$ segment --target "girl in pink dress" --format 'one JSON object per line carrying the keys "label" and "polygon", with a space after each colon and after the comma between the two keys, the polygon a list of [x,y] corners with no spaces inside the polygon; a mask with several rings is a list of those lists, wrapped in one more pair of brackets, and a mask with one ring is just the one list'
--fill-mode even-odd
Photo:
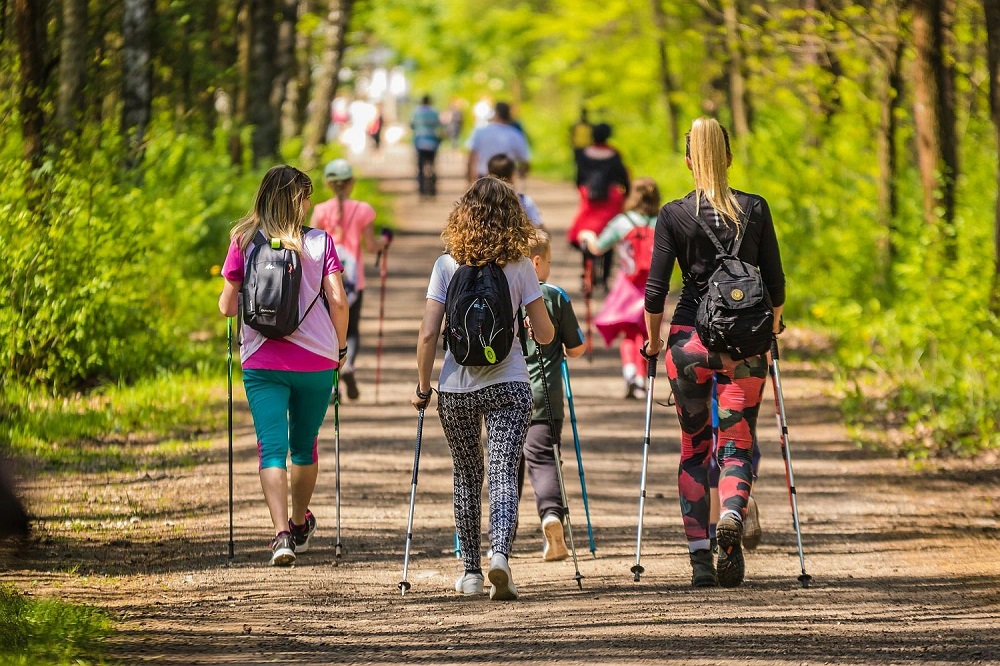
{"label": "girl in pink dress", "polygon": [[602,309],[593,322],[609,346],[621,333],[623,337],[620,348],[626,399],[644,397],[644,380],[639,370],[642,366],[640,351],[645,340],[644,305],[644,294],[652,253],[654,229],[660,205],[660,195],[656,182],[649,178],[639,178],[632,183],[632,191],[626,204],[626,211],[616,216],[604,229],[599,236],[592,231],[582,231],[579,236],[581,246],[595,256],[603,255],[615,247],[618,258],[619,273]]}
{"label": "girl in pink dress", "polygon": [[334,191],[334,197],[315,206],[310,226],[326,231],[333,239],[338,255],[344,265],[344,280],[350,303],[350,314],[346,340],[348,352],[339,376],[345,385],[348,398],[357,399],[360,394],[354,372],[356,358],[360,348],[360,321],[365,282],[363,249],[381,251],[389,244],[389,237],[384,235],[376,239],[373,225],[376,215],[374,208],[368,203],[349,198],[355,182],[351,165],[345,159],[336,159],[325,165],[324,174],[328,186]]}

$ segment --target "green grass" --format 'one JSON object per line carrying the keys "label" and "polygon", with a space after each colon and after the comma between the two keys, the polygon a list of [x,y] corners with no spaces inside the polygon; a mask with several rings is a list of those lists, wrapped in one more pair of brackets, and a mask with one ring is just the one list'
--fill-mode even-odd
{"label": "green grass", "polygon": [[90,664],[105,663],[101,656],[101,641],[113,632],[113,623],[105,613],[92,608],[69,604],[54,600],[36,600],[28,598],[9,587],[0,587],[0,666],[47,664]]}
{"label": "green grass", "polygon": [[[116,385],[100,388],[92,392],[64,397],[54,397],[42,391],[13,387],[6,388],[0,406],[4,413],[0,442],[5,442],[11,454],[38,463],[49,469],[68,471],[123,471],[195,464],[203,459],[210,443],[201,435],[225,430],[226,424],[226,380],[224,375],[186,371],[142,380],[131,386]],[[238,371],[238,359],[233,360]]]}

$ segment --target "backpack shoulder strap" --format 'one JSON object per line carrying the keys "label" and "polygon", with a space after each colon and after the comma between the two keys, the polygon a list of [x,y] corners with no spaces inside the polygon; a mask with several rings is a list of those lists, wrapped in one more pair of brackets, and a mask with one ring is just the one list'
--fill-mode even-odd
{"label": "backpack shoulder strap", "polygon": [[708,236],[715,246],[718,251],[721,255],[729,255],[730,253],[724,247],[709,226],[697,215],[691,212],[684,204],[679,202],[678,206],[707,233]]}
{"label": "backpack shoulder strap", "polygon": [[738,258],[738,253],[743,241],[746,236],[753,206],[752,198],[748,203],[745,211],[744,212],[743,223],[741,227],[743,233],[738,233],[731,255]]}

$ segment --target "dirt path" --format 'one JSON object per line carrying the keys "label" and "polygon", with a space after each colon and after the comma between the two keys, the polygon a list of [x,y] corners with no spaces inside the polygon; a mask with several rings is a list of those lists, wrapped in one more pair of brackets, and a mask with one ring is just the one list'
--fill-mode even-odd
{"label": "dirt path", "polygon": [[[644,404],[620,399],[617,352],[600,350],[593,363],[575,362],[572,369],[598,559],[589,558],[575,460],[565,461],[585,589],[575,589],[572,561],[543,564],[532,498],[526,496],[512,567],[523,597],[517,604],[459,598],[451,590],[459,566],[452,553],[451,464],[435,412],[427,412],[408,596],[399,598],[401,564],[416,418],[406,401],[413,386],[415,332],[443,218],[463,187],[456,156],[441,160],[449,175],[436,203],[417,202],[406,152],[367,166],[397,197],[397,216],[403,228],[391,250],[381,405],[373,402],[378,279],[371,280],[366,298],[362,399],[341,409],[344,561],[334,564],[333,411],[321,436],[323,471],[313,508],[321,524],[313,550],[288,571],[266,568],[267,517],[257,478],[254,439],[245,406],[240,407],[236,449],[236,560],[226,563],[226,446],[224,432],[214,441],[209,464],[146,474],[49,475],[30,483],[31,507],[40,518],[38,537],[0,580],[27,591],[102,606],[123,620],[108,655],[127,663],[435,663],[494,662],[517,663],[1000,663],[997,633],[1000,628],[1000,475],[996,460],[930,466],[919,472],[903,462],[862,452],[847,441],[826,371],[814,364],[787,362],[783,368],[810,588],[801,589],[783,471],[770,410],[766,405],[759,432],[765,456],[756,495],[762,511],[764,543],[748,557],[746,582],[739,590],[692,590],[676,497],[677,426],[674,415],[661,407],[655,414],[641,584],[631,582]],[[531,182],[529,190],[557,238],[553,280],[578,296],[575,258],[559,240],[576,204],[572,188]]]}

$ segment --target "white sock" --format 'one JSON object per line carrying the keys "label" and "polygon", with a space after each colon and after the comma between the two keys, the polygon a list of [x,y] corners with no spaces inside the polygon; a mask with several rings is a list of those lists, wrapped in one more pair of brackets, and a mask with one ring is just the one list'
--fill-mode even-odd
{"label": "white sock", "polygon": [[622,373],[626,383],[632,383],[635,378],[637,374],[637,367],[633,364],[625,364],[622,369]]}

